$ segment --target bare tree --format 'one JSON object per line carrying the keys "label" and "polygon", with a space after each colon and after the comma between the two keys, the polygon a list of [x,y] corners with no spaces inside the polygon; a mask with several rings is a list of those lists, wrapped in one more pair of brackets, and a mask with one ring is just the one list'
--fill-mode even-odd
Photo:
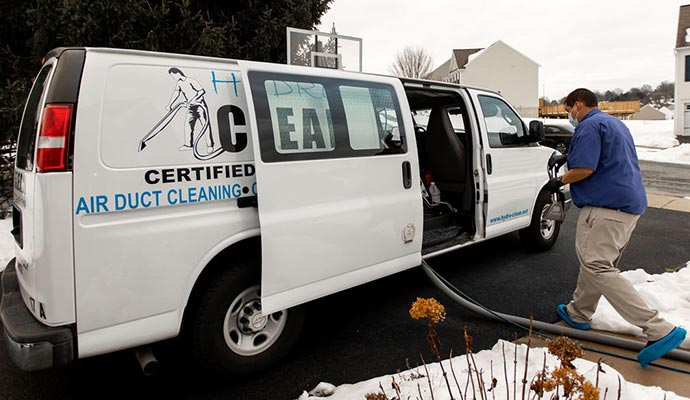
{"label": "bare tree", "polygon": [[405,47],[403,50],[397,53],[392,64],[389,67],[389,71],[394,75],[402,77],[417,78],[427,78],[431,71],[432,65],[431,57],[429,52],[423,48],[417,47]]}

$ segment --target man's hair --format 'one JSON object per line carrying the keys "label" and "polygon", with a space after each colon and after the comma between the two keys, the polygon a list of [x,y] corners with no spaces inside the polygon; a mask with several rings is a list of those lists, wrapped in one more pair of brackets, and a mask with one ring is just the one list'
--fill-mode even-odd
{"label": "man's hair", "polygon": [[186,76],[180,69],[173,67],[168,70],[169,75],[174,73],[182,75],[183,77],[187,77]]}
{"label": "man's hair", "polygon": [[571,107],[578,101],[583,102],[586,107],[598,107],[598,100],[595,94],[591,91],[585,88],[578,88],[571,92],[566,98],[564,102],[566,106]]}

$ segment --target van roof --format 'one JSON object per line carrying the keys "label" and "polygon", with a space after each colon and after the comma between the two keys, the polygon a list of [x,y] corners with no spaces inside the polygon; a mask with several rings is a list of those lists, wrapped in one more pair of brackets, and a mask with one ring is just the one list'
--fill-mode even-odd
{"label": "van roof", "polygon": [[[66,49],[83,49],[89,52],[93,52],[117,54],[148,55],[148,56],[164,58],[165,57],[173,57],[194,60],[209,60],[225,62],[231,64],[237,64],[237,60],[235,59],[186,54],[159,52],[145,50],[123,49],[100,47],[59,47],[49,51],[45,57],[46,60],[52,57],[59,57]],[[401,80],[403,85],[407,83],[419,85],[425,87],[438,86],[456,89],[474,89],[501,95],[498,91],[492,90],[485,88],[445,82],[423,79],[399,77],[389,75],[361,72],[348,71],[348,72],[373,76],[378,76],[390,78],[397,78]]]}

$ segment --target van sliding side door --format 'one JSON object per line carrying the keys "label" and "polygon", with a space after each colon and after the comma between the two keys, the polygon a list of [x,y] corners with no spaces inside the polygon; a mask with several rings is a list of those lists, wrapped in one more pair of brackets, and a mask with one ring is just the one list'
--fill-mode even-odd
{"label": "van sliding side door", "polygon": [[315,68],[310,69],[240,61],[248,102],[250,131],[253,139],[257,178],[258,206],[262,241],[262,312],[269,313],[293,306],[421,264],[421,253],[423,214],[419,182],[418,161],[411,116],[400,80]]}

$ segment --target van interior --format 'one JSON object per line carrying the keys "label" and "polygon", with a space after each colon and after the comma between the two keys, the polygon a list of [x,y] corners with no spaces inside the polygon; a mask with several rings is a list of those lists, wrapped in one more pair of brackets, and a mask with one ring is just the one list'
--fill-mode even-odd
{"label": "van interior", "polygon": [[[456,92],[418,88],[406,88],[406,93],[413,115],[420,168],[420,177],[424,206],[424,225],[422,253],[426,254],[471,241],[475,232],[475,186],[473,174],[472,148],[473,144],[468,111],[463,99]],[[440,198],[433,194],[440,191]]]}

